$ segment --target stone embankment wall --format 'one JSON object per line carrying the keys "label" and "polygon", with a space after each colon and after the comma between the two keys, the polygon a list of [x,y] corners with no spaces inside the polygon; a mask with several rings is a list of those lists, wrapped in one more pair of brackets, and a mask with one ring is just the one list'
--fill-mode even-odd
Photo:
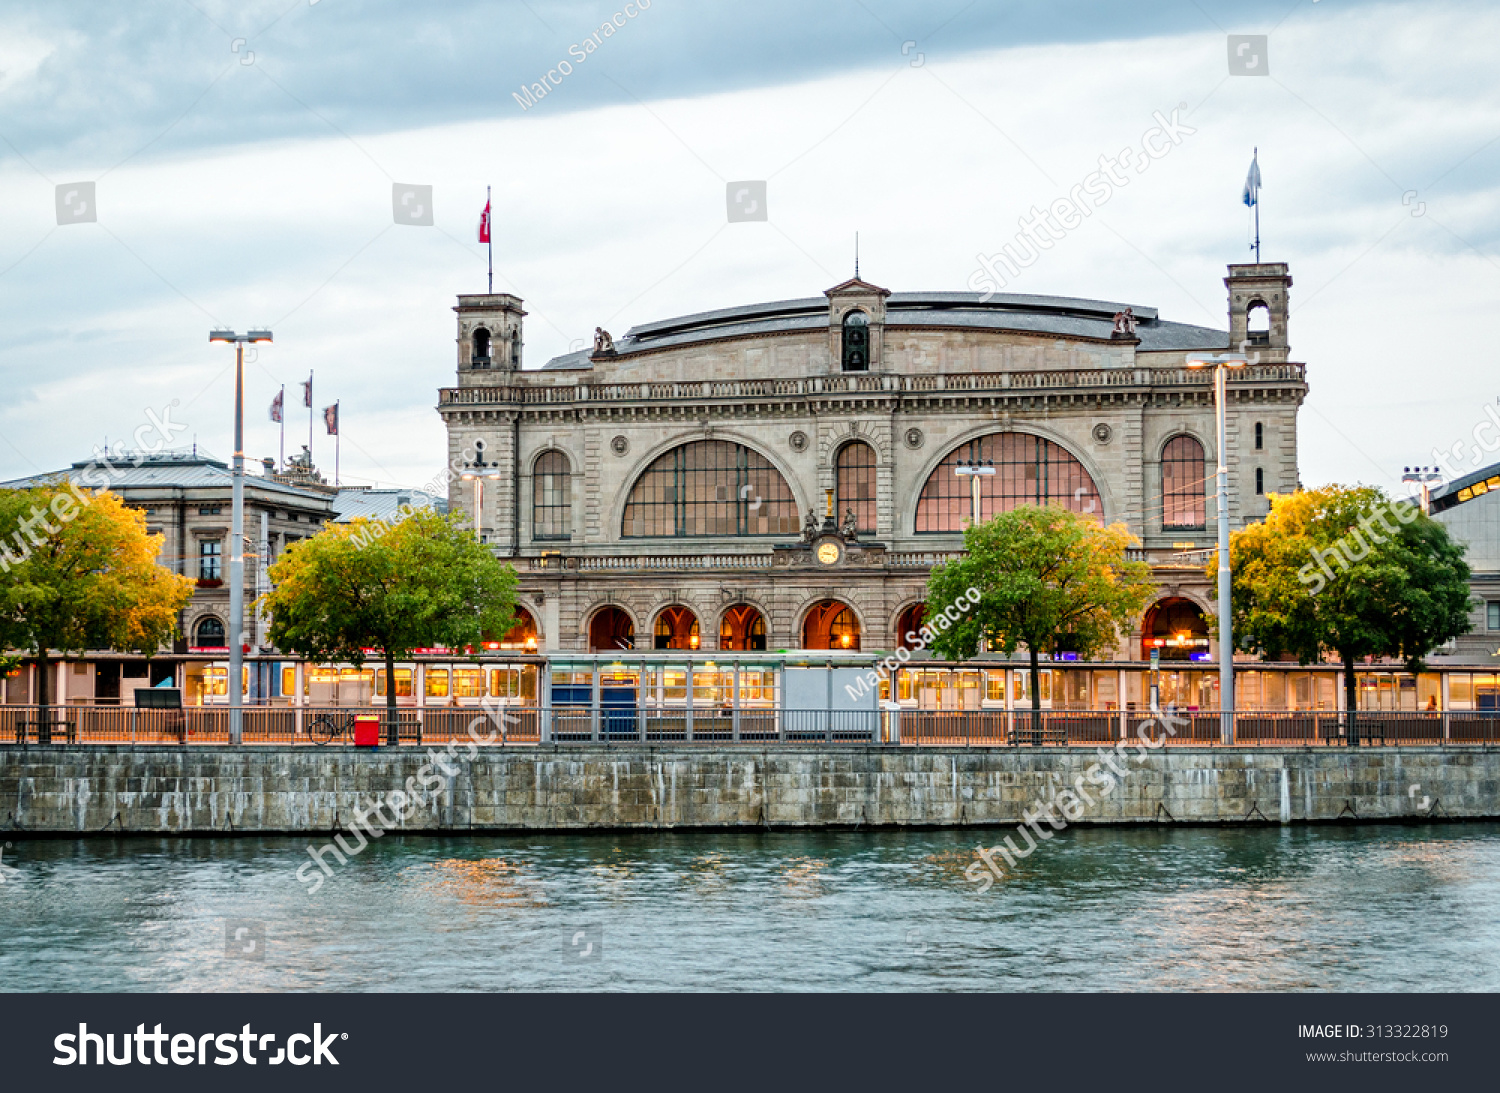
{"label": "stone embankment wall", "polygon": [[969,750],[932,747],[521,747],[481,749],[475,758],[448,758],[448,773],[433,764],[432,753],[411,748],[373,752],[343,748],[0,747],[0,827],[9,833],[281,833],[329,831],[396,790],[426,794],[399,826],[414,831],[634,828],[876,826],[1014,824],[1039,800],[1054,800],[1060,789],[1081,784],[1091,797],[1080,823],[1239,823],[1500,817],[1500,747],[1282,748],[1223,749],[1174,746],[1119,762],[1125,773],[1106,795],[1086,775],[1100,756],[1087,748]]}

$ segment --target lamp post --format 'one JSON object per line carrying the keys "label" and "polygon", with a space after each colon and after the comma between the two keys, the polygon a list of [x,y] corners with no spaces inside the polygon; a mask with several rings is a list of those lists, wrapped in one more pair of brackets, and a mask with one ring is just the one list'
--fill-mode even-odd
{"label": "lamp post", "polygon": [[976,459],[972,461],[960,460],[955,468],[955,474],[969,477],[971,484],[971,523],[976,526],[980,523],[981,489],[981,476],[993,476],[997,472],[991,461]]}
{"label": "lamp post", "polygon": [[1229,556],[1229,523],[1227,473],[1226,369],[1244,367],[1249,361],[1241,354],[1210,354],[1187,357],[1186,366],[1191,369],[1212,367],[1214,372],[1217,437],[1217,491],[1216,496],[1218,523],[1218,599],[1221,728],[1221,744],[1234,743],[1235,694],[1233,668],[1233,641],[1231,611],[1231,576]]}
{"label": "lamp post", "polygon": [[228,636],[230,656],[228,689],[230,700],[229,735],[231,745],[240,745],[243,740],[243,569],[244,552],[243,529],[244,484],[243,399],[243,349],[245,344],[273,340],[270,330],[250,330],[243,334],[217,328],[209,333],[210,342],[234,343],[236,350],[236,365],[234,419],[234,450],[232,466],[232,517],[230,539],[230,600]]}
{"label": "lamp post", "polygon": [[1443,476],[1436,467],[1405,467],[1401,483],[1408,485],[1417,484],[1420,488],[1421,504],[1424,514],[1430,512],[1430,499],[1431,487],[1434,482],[1443,482]]}
{"label": "lamp post", "polygon": [[488,472],[472,471],[461,474],[462,479],[473,481],[473,502],[472,506],[473,528],[477,541],[480,537],[480,531],[483,496],[483,479],[499,479],[499,472]]}

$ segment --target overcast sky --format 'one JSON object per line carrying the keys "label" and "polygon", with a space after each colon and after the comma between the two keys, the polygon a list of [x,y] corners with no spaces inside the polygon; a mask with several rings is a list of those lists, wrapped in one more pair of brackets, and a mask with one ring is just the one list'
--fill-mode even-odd
{"label": "overcast sky", "polygon": [[[1263,258],[1292,265],[1292,358],[1307,363],[1312,392],[1300,418],[1302,481],[1394,484],[1402,468],[1470,436],[1500,394],[1490,348],[1500,277],[1500,90],[1493,53],[1500,7],[1444,2],[1119,3],[866,0],[740,4],[653,0],[590,51],[590,37],[623,3],[144,0],[127,5],[32,1],[0,9],[0,479],[59,468],[137,430],[164,407],[209,452],[231,453],[232,350],[207,344],[209,327],[271,325],[277,340],[247,367],[247,454],[277,455],[267,404],[287,385],[289,455],[308,436],[298,383],[314,370],[316,404],[342,403],[344,482],[419,485],[440,472],[445,449],[435,390],[454,382],[454,296],[484,290],[484,252],[474,235],[487,184],[494,188],[496,288],[526,300],[526,366],[581,346],[599,324],[620,336],[630,325],[709,308],[816,294],[852,273],[852,235],[860,231],[863,276],[896,291],[964,290],[980,254],[1000,250],[1032,205],[1046,206],[1173,110],[1190,132],[1007,288],[1152,305],[1168,320],[1225,327],[1224,266],[1249,259],[1249,216],[1239,199],[1253,146],[1261,149]],[[726,183],[767,180],[767,222],[727,223]],[[391,204],[393,183],[433,186],[433,226],[396,225]],[[98,221],[58,224],[57,186],[93,182]],[[1261,76],[1230,74],[1228,34],[1268,35]],[[512,96],[551,71],[558,85],[526,110]],[[331,475],[333,444],[318,423],[315,457]],[[559,74],[573,46],[588,59]]]}

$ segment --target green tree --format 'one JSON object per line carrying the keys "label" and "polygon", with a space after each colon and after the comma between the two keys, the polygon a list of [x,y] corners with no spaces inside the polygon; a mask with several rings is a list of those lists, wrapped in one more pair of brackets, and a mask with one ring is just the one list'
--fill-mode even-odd
{"label": "green tree", "polygon": [[[1147,563],[1127,560],[1127,550],[1140,542],[1121,524],[1103,526],[1094,519],[1057,506],[1022,505],[964,531],[965,555],[936,567],[929,578],[925,616],[934,632],[929,647],[950,660],[976,656],[984,639],[1010,656],[1023,643],[1029,654],[1034,734],[1040,732],[1039,656],[1065,650],[1087,657],[1116,644],[1137,620],[1156,587]],[[953,624],[938,632],[938,617],[971,588],[978,591],[978,601]]]}
{"label": "green tree", "polygon": [[455,649],[480,646],[484,634],[502,634],[513,625],[516,575],[512,567],[497,560],[458,519],[421,509],[394,525],[360,518],[349,524],[328,524],[316,535],[292,546],[268,571],[275,588],[256,602],[271,615],[270,639],[278,648],[321,661],[346,661],[362,666],[367,648],[380,650],[385,668],[387,707],[386,743],[398,745],[394,663],[421,647],[443,646]]}
{"label": "green tree", "polygon": [[51,651],[66,653],[105,648],[138,651],[149,656],[176,634],[177,615],[190,601],[195,583],[156,564],[162,539],[147,533],[144,514],[123,505],[115,494],[61,484],[0,492],[0,648],[25,650],[37,658],[39,741],[50,743],[51,716],[49,694]]}
{"label": "green tree", "polygon": [[1332,486],[1272,497],[1268,518],[1232,534],[1230,548],[1234,637],[1238,648],[1273,658],[1294,654],[1304,666],[1333,653],[1344,667],[1348,742],[1358,744],[1356,662],[1367,657],[1399,657],[1413,673],[1423,669],[1426,654],[1470,628],[1469,567],[1463,558],[1464,547],[1451,541],[1446,529],[1408,501],[1393,501],[1379,488]]}

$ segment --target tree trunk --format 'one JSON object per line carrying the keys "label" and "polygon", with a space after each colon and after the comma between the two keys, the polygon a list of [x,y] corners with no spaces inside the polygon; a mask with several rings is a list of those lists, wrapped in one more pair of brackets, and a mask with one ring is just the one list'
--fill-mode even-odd
{"label": "tree trunk", "polygon": [[1360,745],[1356,722],[1358,691],[1353,655],[1345,655],[1343,660],[1345,681],[1346,717],[1346,743],[1351,747]]}
{"label": "tree trunk", "polygon": [[1032,724],[1031,734],[1033,746],[1042,744],[1042,727],[1039,682],[1039,656],[1037,650],[1028,644],[1030,667],[1030,686],[1031,690]]}
{"label": "tree trunk", "polygon": [[50,663],[46,648],[39,649],[36,665],[37,679],[37,708],[38,724],[37,731],[39,744],[51,744],[51,727],[49,697]]}
{"label": "tree trunk", "polygon": [[394,656],[388,648],[384,654],[387,699],[386,742],[388,746],[395,747],[400,746],[397,698],[396,693],[397,689],[394,671]]}

